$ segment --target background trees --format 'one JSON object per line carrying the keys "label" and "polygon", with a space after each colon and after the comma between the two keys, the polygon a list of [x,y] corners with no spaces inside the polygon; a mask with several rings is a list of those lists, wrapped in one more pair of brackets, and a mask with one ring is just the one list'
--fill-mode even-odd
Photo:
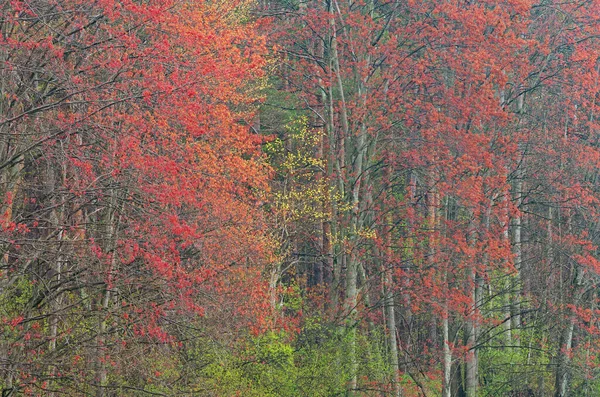
{"label": "background trees", "polygon": [[[319,245],[306,245],[300,236],[292,236],[295,246],[304,247],[303,257],[321,257],[332,278],[325,278],[332,320],[350,340],[348,392],[368,394],[373,381],[361,360],[379,350],[374,340],[385,341],[388,373],[378,379],[390,387],[385,393],[396,395],[560,395],[592,393],[590,378],[575,380],[576,356],[592,357],[590,325],[595,285],[594,213],[597,201],[593,165],[597,156],[593,141],[596,100],[595,7],[585,2],[494,2],[473,4],[461,2],[332,1],[266,2],[263,14],[277,21],[268,33],[279,50],[282,60],[275,86],[289,93],[287,107],[306,116],[315,135],[328,137],[314,143],[314,155],[327,161],[321,172],[330,189],[322,199],[330,219],[314,229],[317,236],[327,230]],[[371,345],[359,346],[360,335],[367,335]],[[580,336],[583,350],[576,354],[576,335]],[[312,277],[311,268],[300,267],[300,273]]]}

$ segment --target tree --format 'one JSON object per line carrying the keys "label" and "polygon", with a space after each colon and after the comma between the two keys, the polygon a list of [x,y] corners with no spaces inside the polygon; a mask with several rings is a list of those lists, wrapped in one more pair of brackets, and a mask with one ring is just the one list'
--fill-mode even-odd
{"label": "tree", "polygon": [[[9,333],[3,346],[3,393],[95,393],[99,396],[117,392],[121,395],[147,389],[152,369],[144,360],[162,349],[176,354],[186,339],[203,331],[216,336],[226,314],[236,319],[237,326],[221,339],[230,343],[250,323],[256,332],[268,324],[268,305],[262,301],[268,287],[260,275],[271,248],[259,206],[269,173],[257,146],[262,141],[247,128],[258,100],[265,63],[265,46],[248,14],[248,3],[240,0],[215,3],[159,1],[149,5],[132,2],[84,2],[74,1],[5,1],[2,6],[2,137],[3,240],[2,291],[4,326]],[[193,382],[182,377],[178,382],[164,382],[164,392],[195,387]]]}

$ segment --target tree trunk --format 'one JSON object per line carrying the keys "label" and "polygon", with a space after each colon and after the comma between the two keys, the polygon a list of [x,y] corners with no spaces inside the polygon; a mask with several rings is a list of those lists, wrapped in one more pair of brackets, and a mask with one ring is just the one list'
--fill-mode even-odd
{"label": "tree trunk", "polygon": [[[393,272],[394,269],[390,262],[392,258],[392,225],[393,223],[392,214],[389,209],[385,217],[386,223],[384,226],[385,235],[384,239],[386,245],[385,250],[386,254],[383,261],[384,287],[384,302],[386,318],[387,337],[388,341],[390,360],[390,366],[393,373],[392,383],[395,397],[401,397],[403,393],[400,381],[398,354],[397,335],[395,309]],[[386,168],[386,173],[390,170]]]}
{"label": "tree trunk", "polygon": [[443,344],[443,384],[442,397],[451,397],[452,381],[452,356],[450,347],[449,332],[449,327],[448,310],[446,306],[442,322]]}
{"label": "tree trunk", "polygon": [[117,266],[117,246],[122,207],[124,202],[118,203],[118,195],[114,189],[110,202],[107,215],[107,228],[106,232],[107,238],[107,252],[110,252],[110,260],[106,274],[105,288],[101,297],[101,303],[99,312],[98,325],[97,350],[97,373],[98,383],[96,391],[96,397],[102,397],[106,396],[105,390],[107,385],[107,370],[105,362],[106,352],[107,317],[109,316],[109,303],[110,305],[113,289],[113,275]]}
{"label": "tree trunk", "polygon": [[[567,325],[563,331],[557,354],[557,366],[555,382],[555,397],[568,397],[569,393],[570,379],[570,369],[569,369],[575,322],[575,313],[569,314]],[[575,265],[571,268],[575,271],[575,283],[573,286],[573,305],[577,307],[583,294],[583,281],[584,271]]]}
{"label": "tree trunk", "polygon": [[399,363],[398,359],[397,334],[395,312],[395,304],[393,295],[393,291],[391,287],[393,284],[391,270],[386,271],[386,281],[387,287],[385,292],[386,294],[385,304],[386,310],[386,323],[388,334],[387,333],[390,358],[390,366],[393,373],[393,388],[395,397],[402,397],[402,390],[400,382]]}
{"label": "tree trunk", "polygon": [[[517,272],[515,280],[515,296],[513,300],[512,310],[511,325],[513,329],[517,329],[521,327],[521,317],[520,313],[522,309],[521,307],[522,291],[522,271],[521,273],[523,259],[522,250],[522,215],[519,213],[513,220],[513,255]],[[516,174],[515,189],[514,194],[516,205],[520,211],[523,201],[523,184],[524,172],[520,168]],[[513,342],[519,344],[520,342],[518,338]]]}

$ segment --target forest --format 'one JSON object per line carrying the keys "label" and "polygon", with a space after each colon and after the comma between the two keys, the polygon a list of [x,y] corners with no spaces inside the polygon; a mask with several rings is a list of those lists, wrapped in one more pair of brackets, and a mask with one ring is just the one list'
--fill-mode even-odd
{"label": "forest", "polygon": [[600,102],[600,1],[589,0],[0,0],[0,396],[184,397],[600,397]]}

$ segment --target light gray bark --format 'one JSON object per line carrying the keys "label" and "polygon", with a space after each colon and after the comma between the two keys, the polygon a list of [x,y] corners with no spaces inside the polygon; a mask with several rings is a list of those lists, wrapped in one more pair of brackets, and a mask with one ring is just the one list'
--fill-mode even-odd
{"label": "light gray bark", "polygon": [[448,311],[446,306],[443,320],[442,318],[443,347],[443,384],[442,397],[451,397],[452,383],[451,385],[452,379],[451,375],[452,363],[452,355],[450,347],[449,332],[449,326]]}

